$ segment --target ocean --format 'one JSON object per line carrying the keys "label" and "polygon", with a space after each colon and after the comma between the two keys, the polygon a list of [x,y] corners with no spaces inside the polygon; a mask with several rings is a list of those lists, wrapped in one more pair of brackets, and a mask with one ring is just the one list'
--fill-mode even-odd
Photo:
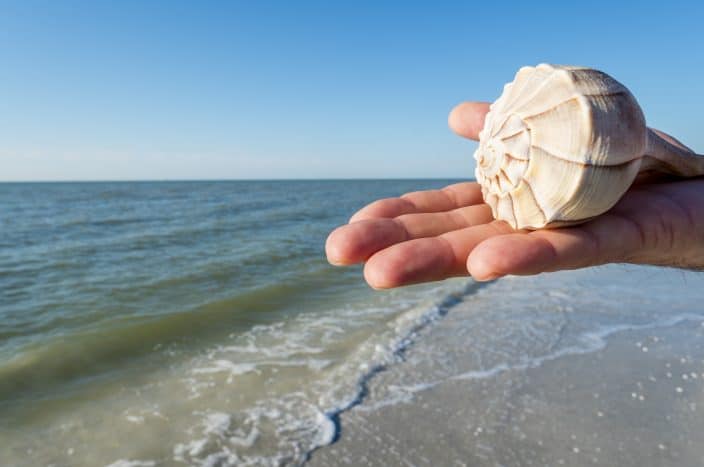
{"label": "ocean", "polygon": [[328,233],[373,199],[447,185],[453,180],[337,180],[333,181],[275,181],[48,183],[0,184],[0,466],[86,466],[141,467],[159,466],[400,465],[692,465],[704,463],[704,418],[699,416],[704,399],[704,275],[671,269],[617,265],[478,284],[467,277],[387,291],[373,291],[363,281],[360,267],[336,268],[325,262],[324,245]]}
{"label": "ocean", "polygon": [[451,180],[379,180],[371,181],[274,181],[59,183],[0,184],[0,457],[3,465],[161,465],[166,462],[189,465],[292,465],[303,463],[315,449],[339,437],[338,414],[362,399],[366,379],[399,358],[399,352],[418,329],[437,318],[454,298],[466,292],[470,280],[455,280],[385,292],[373,292],[362,280],[360,268],[334,268],[325,261],[324,244],[327,234],[355,211],[376,198],[447,185]]}

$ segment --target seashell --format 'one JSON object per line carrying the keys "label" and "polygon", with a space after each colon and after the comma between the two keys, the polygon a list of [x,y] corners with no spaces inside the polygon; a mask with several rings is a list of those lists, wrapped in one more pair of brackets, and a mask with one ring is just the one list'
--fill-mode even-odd
{"label": "seashell", "polygon": [[474,155],[477,162],[476,177],[481,186],[484,199],[491,207],[494,217],[505,221],[515,228],[539,229],[577,224],[586,221],[607,211],[621,198],[639,174],[659,173],[687,177],[704,175],[704,157],[671,144],[646,126],[643,113],[638,103],[626,87],[605,73],[590,68],[541,64],[535,67],[524,67],[519,70],[513,82],[505,85],[503,93],[491,106],[480,135],[480,144]]}

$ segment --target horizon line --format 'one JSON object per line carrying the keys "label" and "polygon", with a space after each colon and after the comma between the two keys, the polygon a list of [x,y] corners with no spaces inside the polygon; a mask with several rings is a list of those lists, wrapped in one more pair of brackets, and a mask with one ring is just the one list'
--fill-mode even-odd
{"label": "horizon line", "polygon": [[62,180],[0,180],[0,184],[45,183],[158,183],[181,182],[229,182],[284,181],[363,181],[367,180],[371,181],[376,180],[461,180],[474,181],[474,178],[440,177],[332,177],[328,178],[323,177],[319,178],[212,178],[180,179],[176,178],[172,179],[78,179],[74,180],[70,179]]}

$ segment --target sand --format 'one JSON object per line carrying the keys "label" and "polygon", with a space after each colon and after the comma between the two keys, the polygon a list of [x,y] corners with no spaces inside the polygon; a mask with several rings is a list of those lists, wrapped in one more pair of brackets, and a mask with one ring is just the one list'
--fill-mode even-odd
{"label": "sand", "polygon": [[[478,294],[464,298],[446,317],[417,336],[398,362],[370,380],[363,401],[340,416],[340,436],[336,443],[313,452],[309,466],[352,465],[504,465],[608,465],[631,466],[704,465],[704,314],[700,315],[702,276],[668,270],[607,268],[595,271],[564,273],[500,281],[485,286]],[[500,300],[518,287],[526,289],[528,295],[520,305],[515,298]],[[618,286],[606,276],[622,276]]]}

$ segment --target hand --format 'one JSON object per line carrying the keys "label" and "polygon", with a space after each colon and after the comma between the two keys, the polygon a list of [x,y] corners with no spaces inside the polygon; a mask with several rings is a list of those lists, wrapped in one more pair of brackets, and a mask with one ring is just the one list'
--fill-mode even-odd
{"label": "hand", "polygon": [[[355,214],[347,225],[338,228],[329,235],[326,245],[327,260],[336,265],[347,265],[365,262],[364,275],[370,286],[381,289],[469,274],[477,281],[491,280],[508,274],[525,275],[611,263],[651,264],[696,269],[704,268],[704,179],[691,179],[668,183],[634,185],[611,210],[589,222],[574,227],[536,231],[514,230],[507,223],[493,219],[490,208],[483,201],[478,184],[471,182],[455,184],[443,189],[409,193],[399,197],[375,201]],[[488,109],[488,103],[470,103],[459,104],[450,114],[449,126],[461,136],[476,140]]]}

